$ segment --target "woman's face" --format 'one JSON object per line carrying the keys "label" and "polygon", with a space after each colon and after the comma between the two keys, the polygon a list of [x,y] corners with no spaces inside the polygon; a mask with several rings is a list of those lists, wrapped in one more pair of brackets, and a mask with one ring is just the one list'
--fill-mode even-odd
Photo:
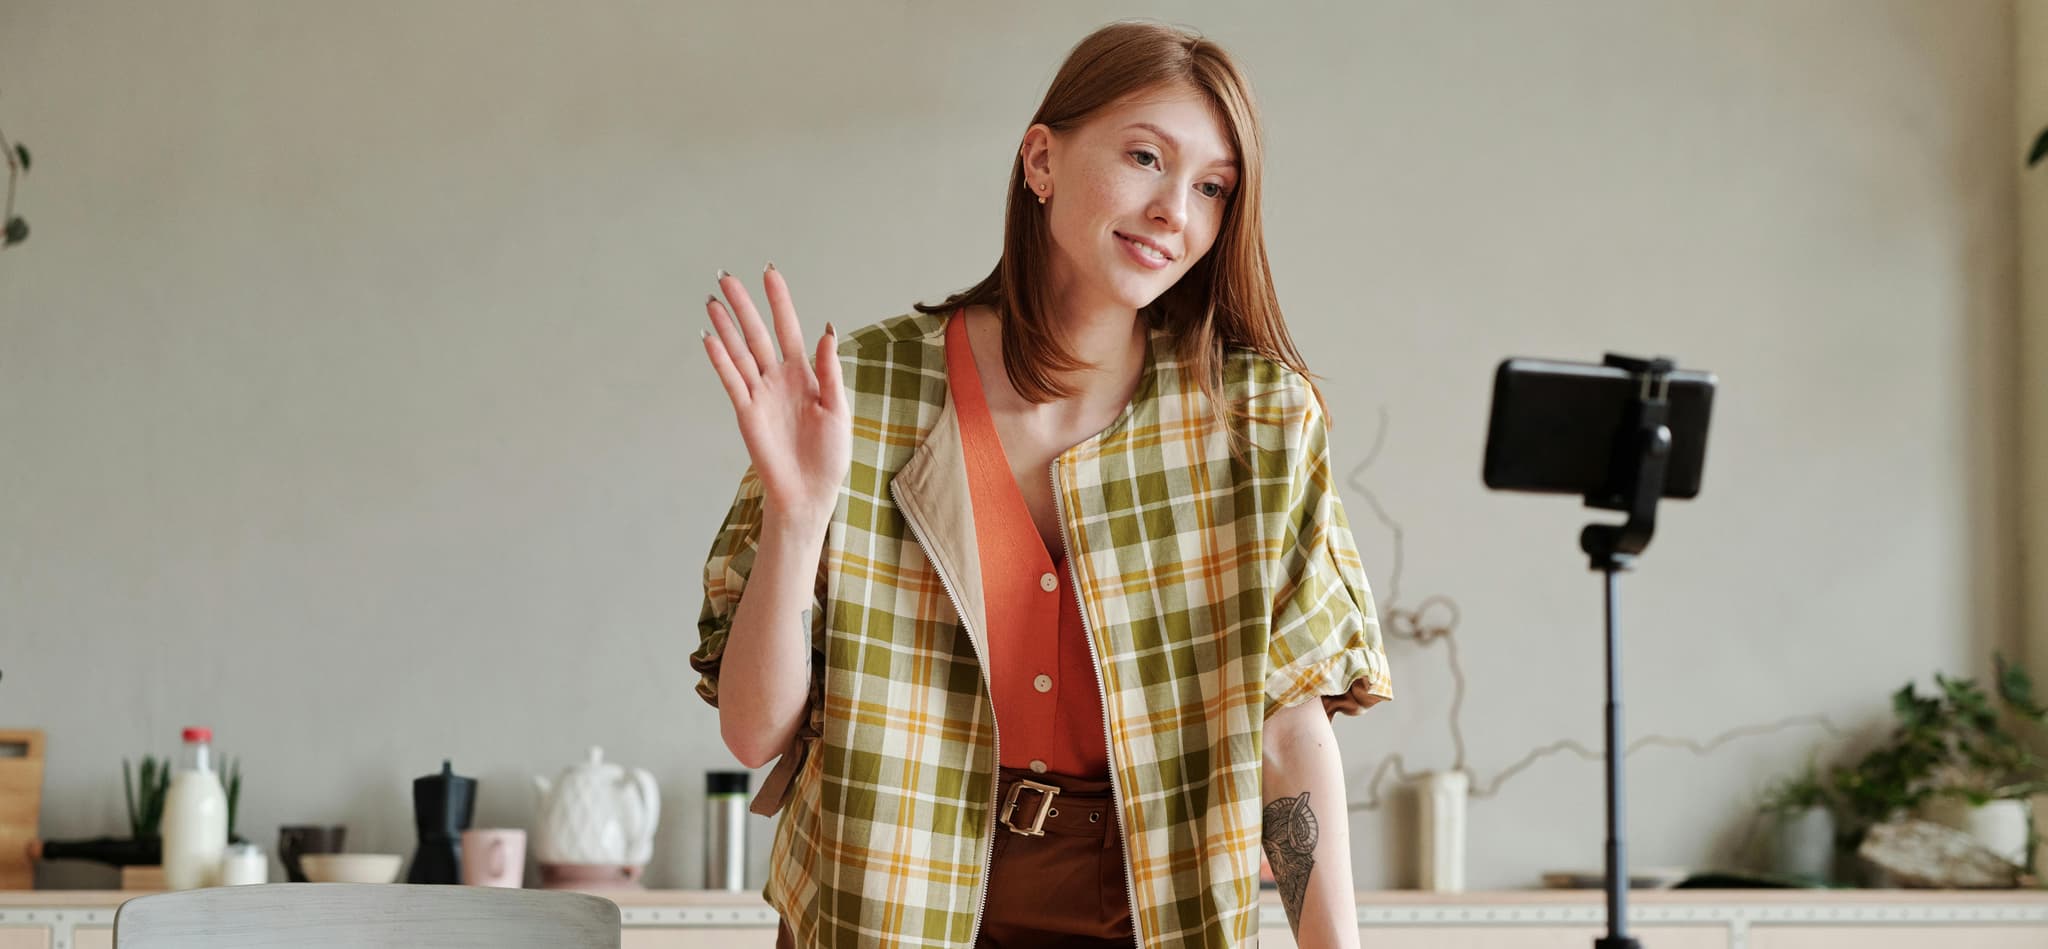
{"label": "woman's face", "polygon": [[1041,211],[1048,214],[1053,244],[1053,281],[1064,300],[1084,306],[1113,303],[1135,310],[1150,304],[1186,274],[1214,244],[1239,173],[1222,118],[1197,89],[1173,87],[1136,94],[1100,111],[1086,123],[1064,134],[1040,124],[1028,130],[1022,150],[1028,186],[1048,199]]}

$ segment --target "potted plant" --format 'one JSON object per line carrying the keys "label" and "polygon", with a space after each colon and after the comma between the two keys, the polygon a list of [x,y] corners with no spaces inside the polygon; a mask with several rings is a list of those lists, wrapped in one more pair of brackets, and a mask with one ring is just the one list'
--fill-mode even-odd
{"label": "potted plant", "polygon": [[1870,826],[1912,813],[1969,833],[2016,864],[2029,864],[2026,798],[2048,787],[2048,768],[2007,725],[2020,722],[2041,723],[2048,715],[2033,699],[2032,684],[2024,669],[1994,654],[1996,700],[1972,679],[1935,675],[1937,693],[1922,696],[1910,681],[1892,696],[1897,724],[1888,742],[1869,752],[1853,766],[1835,769],[1831,782],[1845,820],[1841,842],[1853,852]]}
{"label": "potted plant", "polygon": [[1826,884],[1831,878],[1836,849],[1836,824],[1833,812],[1834,802],[1828,782],[1812,758],[1800,772],[1774,781],[1765,791],[1758,806],[1770,823],[1770,872],[1778,877],[1814,884]]}
{"label": "potted plant", "polygon": [[1931,794],[1922,809],[1924,817],[1967,832],[2014,864],[2029,864],[2029,797],[2048,788],[2043,760],[2005,726],[2009,723],[2041,723],[2048,713],[2034,702],[2031,681],[2023,668],[1996,656],[1997,706],[1974,681],[1936,678],[1943,689],[1944,712],[1951,717],[1949,754],[1930,775]]}
{"label": "potted plant", "polygon": [[[169,787],[171,764],[168,760],[160,762],[154,756],[144,755],[139,769],[132,769],[128,759],[123,759],[124,793],[126,800],[131,837],[138,841],[158,838],[164,802]],[[140,772],[140,782],[136,780],[136,770]]]}

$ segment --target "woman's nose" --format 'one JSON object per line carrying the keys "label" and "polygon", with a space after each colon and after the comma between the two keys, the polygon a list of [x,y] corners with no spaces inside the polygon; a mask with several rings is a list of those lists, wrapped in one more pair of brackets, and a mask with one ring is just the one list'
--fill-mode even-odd
{"label": "woman's nose", "polygon": [[1153,219],[1175,231],[1181,230],[1186,224],[1188,187],[1175,185],[1164,189],[1162,193],[1156,195],[1150,212]]}

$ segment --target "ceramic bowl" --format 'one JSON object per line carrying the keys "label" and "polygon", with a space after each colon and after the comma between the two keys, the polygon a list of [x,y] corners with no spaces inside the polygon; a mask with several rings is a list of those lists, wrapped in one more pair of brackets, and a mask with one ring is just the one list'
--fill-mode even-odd
{"label": "ceramic bowl", "polygon": [[304,854],[300,856],[301,865],[308,880],[312,882],[388,884],[396,880],[404,860],[403,854],[385,854],[343,853],[339,854]]}

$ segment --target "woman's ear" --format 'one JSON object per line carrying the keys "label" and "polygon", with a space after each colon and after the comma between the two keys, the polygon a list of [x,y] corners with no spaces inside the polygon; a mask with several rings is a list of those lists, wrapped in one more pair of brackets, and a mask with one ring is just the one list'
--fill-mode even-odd
{"label": "woman's ear", "polygon": [[1041,198],[1049,196],[1052,188],[1051,150],[1054,143],[1052,130],[1042,123],[1032,125],[1025,134],[1019,153],[1028,189]]}

